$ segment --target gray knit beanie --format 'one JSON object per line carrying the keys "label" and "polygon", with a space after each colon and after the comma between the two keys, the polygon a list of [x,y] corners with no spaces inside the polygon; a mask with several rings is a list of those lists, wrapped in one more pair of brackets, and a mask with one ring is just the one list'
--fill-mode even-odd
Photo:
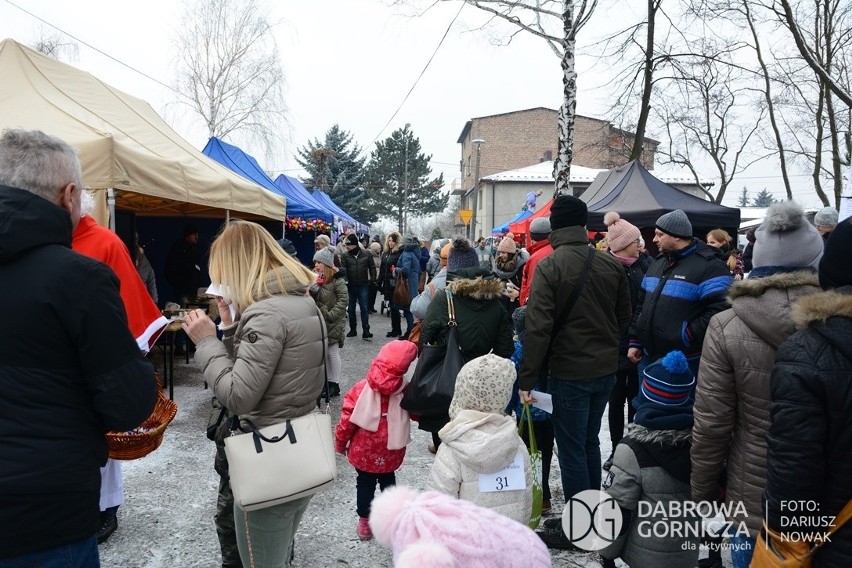
{"label": "gray knit beanie", "polygon": [[531,221],[529,228],[530,234],[532,239],[538,241],[545,240],[551,231],[550,217],[537,217]]}
{"label": "gray knit beanie", "polygon": [[823,239],[815,227],[805,219],[803,207],[794,201],[783,201],[772,205],[768,210],[766,217],[755,233],[752,262],[754,267],[808,267],[817,268],[823,253]]}
{"label": "gray knit beanie", "polygon": [[313,259],[314,262],[319,262],[331,268],[335,268],[334,253],[331,248],[324,247],[317,251],[314,256]]}
{"label": "gray knit beanie", "polygon": [[679,209],[676,209],[658,218],[655,227],[663,232],[675,237],[686,239],[691,239],[693,236],[693,231],[691,223],[685,212]]}

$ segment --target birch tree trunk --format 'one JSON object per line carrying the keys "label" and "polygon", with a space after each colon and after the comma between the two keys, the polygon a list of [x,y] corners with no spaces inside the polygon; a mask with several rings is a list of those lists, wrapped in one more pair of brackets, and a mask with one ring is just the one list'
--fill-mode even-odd
{"label": "birch tree trunk", "polygon": [[571,195],[570,172],[573,155],[574,129],[576,113],[577,83],[577,75],[575,67],[575,37],[573,21],[574,4],[572,0],[563,0],[563,45],[561,63],[563,75],[563,99],[558,118],[558,140],[557,157],[554,163],[555,195],[564,194]]}

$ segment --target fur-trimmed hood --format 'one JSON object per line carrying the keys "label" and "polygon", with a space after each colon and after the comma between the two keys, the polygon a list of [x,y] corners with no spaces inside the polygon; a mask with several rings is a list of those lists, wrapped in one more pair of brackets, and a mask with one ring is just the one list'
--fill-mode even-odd
{"label": "fur-trimmed hood", "polygon": [[762,340],[776,349],[796,330],[791,316],[792,306],[804,296],[815,294],[820,291],[817,275],[810,270],[805,269],[792,272],[781,272],[761,278],[751,278],[741,281],[737,281],[728,289],[733,312]]}
{"label": "fur-trimmed hood", "polygon": [[645,443],[663,445],[678,445],[691,440],[692,436],[692,428],[680,430],[653,430],[635,423],[629,423],[627,426],[627,435],[640,442]]}
{"label": "fur-trimmed hood", "polygon": [[454,294],[461,296],[465,296],[475,300],[490,300],[501,297],[503,289],[503,284],[498,280],[481,276],[474,279],[464,278],[456,279],[448,282],[446,288]]}
{"label": "fur-trimmed hood", "polygon": [[839,316],[852,319],[852,285],[815,294],[801,299],[793,306],[792,315],[797,326],[804,328],[816,323],[825,322],[829,317]]}

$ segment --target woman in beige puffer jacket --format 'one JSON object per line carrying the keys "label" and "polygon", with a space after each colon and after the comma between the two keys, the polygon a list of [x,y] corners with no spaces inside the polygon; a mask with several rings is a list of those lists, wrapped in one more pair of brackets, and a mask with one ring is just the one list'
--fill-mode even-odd
{"label": "woman in beige puffer jacket", "polygon": [[[691,493],[694,501],[713,501],[719,498],[722,473],[727,462],[725,501],[735,513],[729,516],[734,532],[743,522],[753,540],[763,523],[762,495],[766,482],[767,441],[771,406],[770,379],[775,363],[776,349],[796,330],[791,315],[791,306],[800,298],[821,291],[814,270],[822,255],[821,239],[815,228],[804,218],[801,207],[790,201],[771,207],[767,218],[757,232],[753,261],[754,267],[747,280],[734,282],[729,291],[732,308],[716,315],[711,319],[703,346],[696,393],[691,456]],[[735,568],[749,565],[750,551],[731,550]]]}
{"label": "woman in beige puffer jacket", "polygon": [[[188,314],[184,329],[197,346],[195,359],[220,402],[233,413],[261,428],[305,415],[313,411],[324,382],[324,354],[325,325],[313,299],[305,294],[315,275],[283,252],[268,232],[258,224],[236,221],[225,228],[211,247],[209,271],[213,281],[226,286],[225,297],[217,297],[222,323],[223,341],[217,339],[213,322],[201,311]],[[248,512],[235,505],[234,514],[238,548],[244,565],[263,566],[288,566],[295,532],[311,498],[307,497],[283,504]],[[229,305],[236,307],[237,319],[232,321]]]}
{"label": "woman in beige puffer jacket", "polygon": [[[513,418],[505,414],[516,375],[514,365],[510,360],[491,354],[468,361],[459,373],[449,411],[450,422],[439,431],[442,442],[438,449],[431,472],[431,488],[490,509],[525,525],[529,523],[532,510],[532,474],[528,450],[517,432],[517,426]],[[496,473],[513,463],[517,458],[525,480],[517,487],[509,487],[499,491],[480,492],[480,475],[490,482],[496,480]]]}

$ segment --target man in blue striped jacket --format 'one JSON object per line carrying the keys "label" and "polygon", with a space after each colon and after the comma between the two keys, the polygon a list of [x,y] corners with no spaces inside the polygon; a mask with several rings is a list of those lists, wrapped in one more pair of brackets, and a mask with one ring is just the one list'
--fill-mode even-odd
{"label": "man in blue striped jacket", "polygon": [[733,280],[726,264],[720,260],[712,248],[692,236],[692,225],[683,210],[677,209],[660,217],[656,222],[654,242],[661,251],[644,276],[638,302],[629,331],[628,359],[639,364],[640,377],[645,366],[674,350],[685,352],[691,370],[697,375],[703,340],[712,315],[729,308],[725,293]]}

